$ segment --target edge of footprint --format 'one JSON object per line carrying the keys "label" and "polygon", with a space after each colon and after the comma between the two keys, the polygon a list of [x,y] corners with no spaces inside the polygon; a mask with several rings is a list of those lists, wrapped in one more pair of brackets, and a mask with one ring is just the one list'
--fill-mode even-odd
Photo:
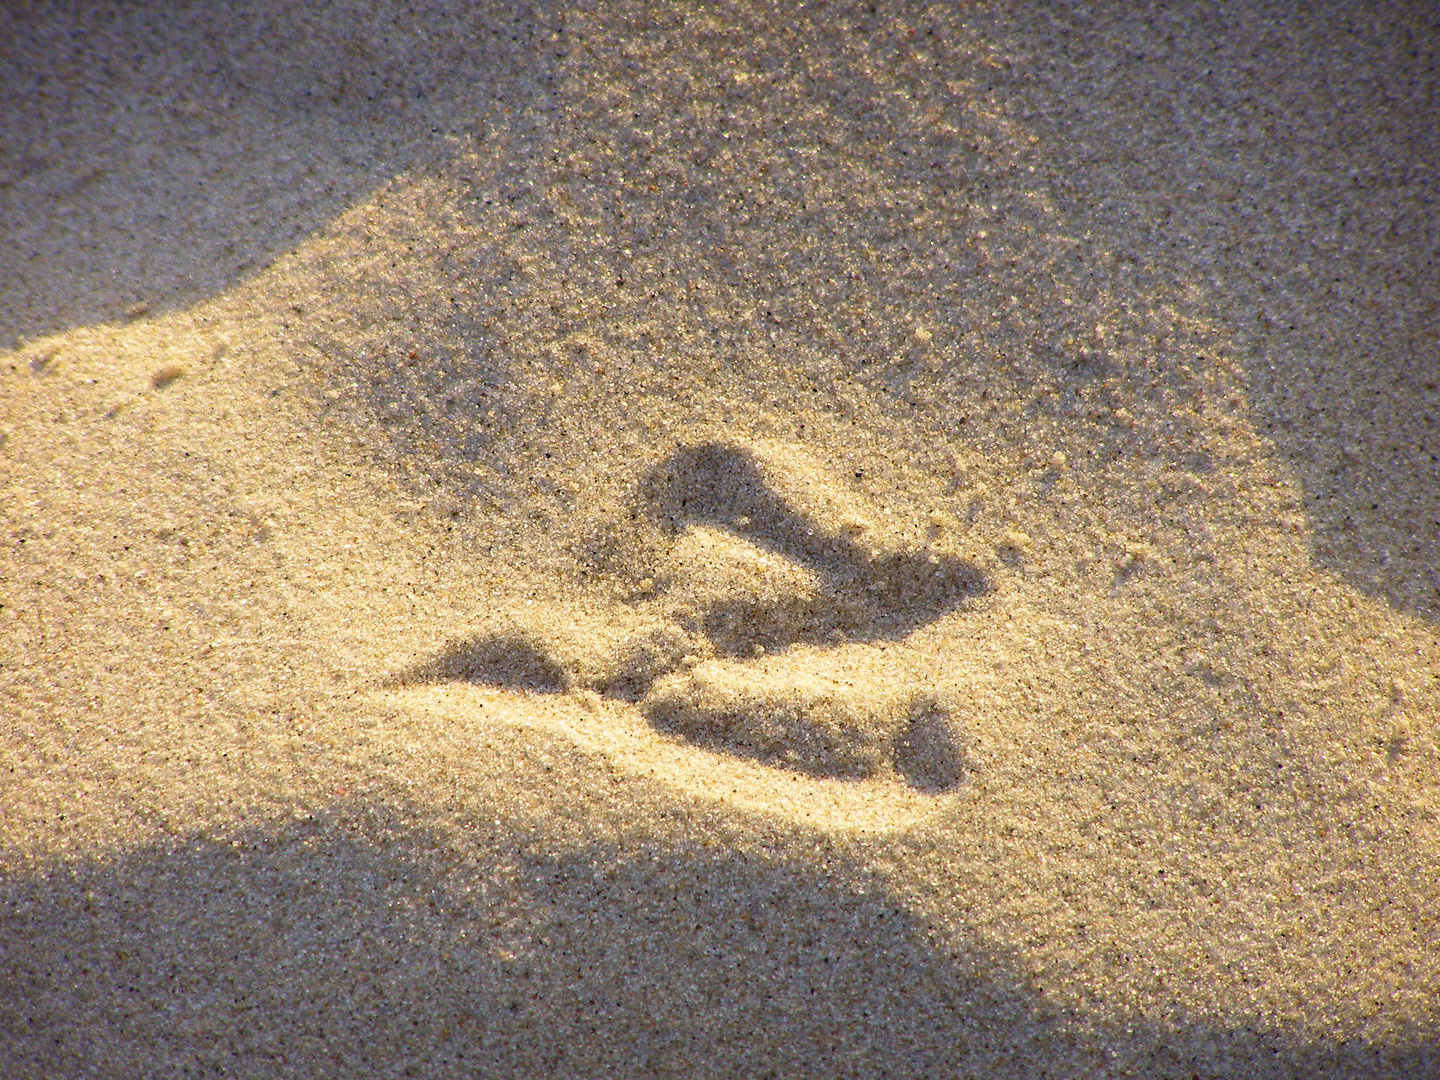
{"label": "edge of footprint", "polygon": [[539,695],[470,683],[394,687],[377,691],[392,705],[480,733],[489,725],[502,724],[557,736],[629,774],[654,781],[676,792],[740,811],[832,832],[877,835],[908,831],[975,796],[974,784],[967,782],[937,796],[888,777],[862,781],[815,777],[669,736],[655,729],[632,704],[600,698],[592,693]]}

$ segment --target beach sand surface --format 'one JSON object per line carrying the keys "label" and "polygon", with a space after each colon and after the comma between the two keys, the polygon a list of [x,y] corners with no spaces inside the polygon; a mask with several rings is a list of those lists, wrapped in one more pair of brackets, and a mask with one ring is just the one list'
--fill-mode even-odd
{"label": "beach sand surface", "polygon": [[1440,396],[1435,17],[1423,3],[1302,15],[1283,5],[1168,5],[1121,13],[1084,6],[256,3],[107,12],[39,3],[0,16],[0,699],[0,1074],[7,1076],[550,1076],[1418,1077],[1440,1075]]}

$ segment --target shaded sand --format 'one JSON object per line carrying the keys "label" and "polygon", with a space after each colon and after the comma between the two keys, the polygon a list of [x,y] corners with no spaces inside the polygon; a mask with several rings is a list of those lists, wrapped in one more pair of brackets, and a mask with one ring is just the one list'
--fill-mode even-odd
{"label": "shaded sand", "polygon": [[1440,1076],[1440,639],[1440,358],[1436,351],[1436,22],[1426,5],[1311,17],[1256,4],[1223,16],[1198,4],[1122,18],[1068,4],[1033,10],[581,4],[571,8],[252,5],[92,16],[49,4],[0,14],[0,524],[0,1076]]}

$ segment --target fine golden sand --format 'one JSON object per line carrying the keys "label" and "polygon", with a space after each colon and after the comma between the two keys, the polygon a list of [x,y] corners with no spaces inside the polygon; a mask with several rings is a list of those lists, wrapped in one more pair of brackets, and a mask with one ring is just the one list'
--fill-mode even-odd
{"label": "fine golden sand", "polygon": [[253,3],[225,5],[7,5],[0,27],[0,1076],[1440,1077],[1440,371],[1438,23],[1427,3],[1301,14],[1288,5],[641,4]]}

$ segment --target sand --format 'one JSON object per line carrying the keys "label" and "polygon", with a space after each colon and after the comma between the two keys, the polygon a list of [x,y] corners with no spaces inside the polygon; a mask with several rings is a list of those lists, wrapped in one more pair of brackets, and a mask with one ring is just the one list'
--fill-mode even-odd
{"label": "sand", "polygon": [[37,3],[0,20],[0,1076],[1440,1076],[1440,360],[1435,13],[1424,3],[1299,14],[1287,6],[870,5],[256,3],[103,11]]}

